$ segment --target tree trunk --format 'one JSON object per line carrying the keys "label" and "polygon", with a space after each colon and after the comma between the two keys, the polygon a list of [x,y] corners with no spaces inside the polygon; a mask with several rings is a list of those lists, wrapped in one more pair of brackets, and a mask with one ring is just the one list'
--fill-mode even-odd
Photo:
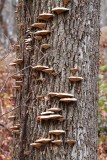
{"label": "tree trunk", "polygon": [[[20,160],[87,160],[97,160],[97,111],[98,89],[98,74],[99,52],[98,46],[99,44],[99,34],[100,22],[99,18],[100,10],[100,0],[83,0],[71,1],[66,5],[64,5],[62,0],[36,0],[27,1],[29,0],[23,0],[22,7],[18,8],[20,17],[19,22],[19,41],[21,48],[21,52],[17,53],[17,57],[25,59],[23,65],[17,68],[18,70],[33,64],[46,66],[54,68],[56,75],[50,75],[43,72],[36,71],[29,67],[22,72],[24,75],[23,85],[21,90],[17,92],[16,105],[20,107],[16,113],[18,117],[15,122],[20,121],[20,136],[14,135],[14,147],[13,160],[17,159]],[[56,7],[65,7],[69,8],[69,11],[56,15],[47,22],[47,29],[52,32],[40,41],[34,39],[34,32],[38,31],[38,29],[33,30],[31,35],[32,39],[32,51],[27,51],[24,43],[24,39],[29,37],[28,35],[30,31],[24,32],[35,22],[40,22],[37,18],[39,14],[49,12]],[[62,110],[62,114],[65,119],[64,121],[51,121],[53,120],[45,121],[38,121],[37,118],[41,113],[52,107],[58,107]],[[72,93],[77,100],[77,102],[68,103],[60,102],[58,97],[51,98],[47,96],[49,92],[66,93]],[[59,146],[49,143],[42,146],[41,148],[37,149],[29,144],[34,143],[34,142],[41,137],[63,140],[63,143]],[[71,75],[70,69],[78,66],[79,70],[76,74],[76,76],[83,77],[82,81],[74,83],[70,82],[68,79]],[[65,134],[58,136],[49,135],[49,131],[55,129],[65,130]],[[45,51],[41,49],[41,44],[47,43],[51,45],[51,47]],[[69,146],[66,142],[67,139],[73,139],[77,141],[73,146]],[[36,78],[32,77],[32,73],[36,73]],[[37,96],[42,96],[42,100],[41,98]]]}

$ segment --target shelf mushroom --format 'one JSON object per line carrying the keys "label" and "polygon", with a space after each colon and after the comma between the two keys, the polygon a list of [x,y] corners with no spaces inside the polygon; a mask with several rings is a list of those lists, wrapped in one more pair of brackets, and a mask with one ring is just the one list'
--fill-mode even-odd
{"label": "shelf mushroom", "polygon": [[63,130],[53,130],[49,131],[49,134],[57,135],[57,136],[65,133],[65,131]]}
{"label": "shelf mushroom", "polygon": [[76,140],[66,140],[66,143],[71,146],[75,144],[76,142]]}
{"label": "shelf mushroom", "polygon": [[68,103],[72,102],[76,102],[78,100],[75,98],[62,98],[61,97],[60,102]]}
{"label": "shelf mushroom", "polygon": [[50,142],[52,143],[59,146],[59,144],[60,146],[63,141],[61,140],[54,140]]}
{"label": "shelf mushroom", "polygon": [[63,1],[65,5],[69,3],[68,2],[71,0],[63,0]]}
{"label": "shelf mushroom", "polygon": [[45,36],[51,33],[49,30],[41,30],[36,32],[35,31],[35,35],[40,36]]}
{"label": "shelf mushroom", "polygon": [[68,8],[60,7],[55,7],[57,8],[53,8],[52,11],[53,12],[58,13],[56,14],[60,14],[64,12],[69,11],[69,9]]}
{"label": "shelf mushroom", "polygon": [[78,71],[80,69],[76,68],[71,68],[71,70],[70,70],[73,75],[75,75]]}
{"label": "shelf mushroom", "polygon": [[48,138],[41,138],[37,140],[36,139],[36,143],[44,143],[44,144],[48,143],[52,141],[52,139]]}
{"label": "shelf mushroom", "polygon": [[50,48],[50,45],[48,44],[42,44],[41,47],[41,49],[45,49],[46,50]]}
{"label": "shelf mushroom", "polygon": [[69,81],[74,82],[78,82],[84,79],[81,77],[74,76],[70,76],[69,78],[68,76]]}
{"label": "shelf mushroom", "polygon": [[14,89],[18,90],[22,87],[16,85],[11,87]]}
{"label": "shelf mushroom", "polygon": [[54,16],[54,14],[48,13],[43,13],[39,15],[37,19],[40,20],[48,21],[49,20],[53,18]]}
{"label": "shelf mushroom", "polygon": [[45,111],[47,112],[42,112],[41,115],[50,115],[55,113],[51,111]]}
{"label": "shelf mushroom", "polygon": [[41,36],[36,36],[34,37],[36,40],[40,40],[39,41],[43,39],[43,37]]}
{"label": "shelf mushroom", "polygon": [[57,113],[63,111],[59,108],[49,108],[48,111],[51,111]]}
{"label": "shelf mushroom", "polygon": [[53,68],[48,68],[50,69],[44,69],[43,72],[45,72],[45,73],[53,75],[55,73]]}
{"label": "shelf mushroom", "polygon": [[16,74],[11,77],[16,80],[18,79],[22,79],[24,75],[25,74]]}
{"label": "shelf mushroom", "polygon": [[63,116],[58,114],[53,114],[51,115],[42,115],[37,117],[36,119],[40,121],[41,120],[61,120],[59,119],[63,118]]}
{"label": "shelf mushroom", "polygon": [[18,64],[16,63],[12,62],[14,63],[10,63],[9,66],[16,66]]}
{"label": "shelf mushroom", "polygon": [[42,71],[42,70],[50,68],[48,66],[36,65],[38,66],[33,66],[32,69],[34,69],[38,71]]}
{"label": "shelf mushroom", "polygon": [[35,23],[31,25],[31,27],[36,28],[42,29],[46,27],[46,23]]}
{"label": "shelf mushroom", "polygon": [[8,118],[9,120],[13,120],[17,117],[13,115],[14,116],[9,116]]}
{"label": "shelf mushroom", "polygon": [[32,143],[29,145],[35,147],[39,149],[43,144],[41,143]]}
{"label": "shelf mushroom", "polygon": [[58,93],[54,92],[49,92],[48,95],[50,97],[56,97]]}
{"label": "shelf mushroom", "polygon": [[60,98],[64,98],[69,97],[67,98],[71,97],[75,97],[74,96],[73,94],[65,93],[57,93],[56,97]]}
{"label": "shelf mushroom", "polygon": [[23,59],[17,59],[12,63],[15,63],[19,65],[20,64],[23,62]]}

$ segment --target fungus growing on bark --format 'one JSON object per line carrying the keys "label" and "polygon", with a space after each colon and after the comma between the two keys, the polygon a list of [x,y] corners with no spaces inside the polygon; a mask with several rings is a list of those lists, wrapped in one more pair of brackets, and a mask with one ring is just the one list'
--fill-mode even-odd
{"label": "fungus growing on bark", "polygon": [[63,1],[65,5],[69,3],[68,2],[71,0],[63,0]]}
{"label": "fungus growing on bark", "polygon": [[41,47],[41,49],[46,49],[46,51],[49,47],[50,49],[50,45],[48,44],[42,44]]}
{"label": "fungus growing on bark", "polygon": [[18,89],[17,90],[21,88],[22,87],[16,85],[11,87],[14,89]]}
{"label": "fungus growing on bark", "polygon": [[65,93],[57,93],[56,97],[60,98],[73,97],[74,95],[73,94]]}
{"label": "fungus growing on bark", "polygon": [[45,111],[47,112],[42,112],[41,115],[47,115],[54,114],[54,112],[50,111]]}
{"label": "fungus growing on bark", "polygon": [[52,130],[48,132],[50,133],[48,134],[59,135],[64,134],[66,132],[63,130]]}
{"label": "fungus growing on bark", "polygon": [[17,117],[13,115],[14,116],[9,116],[8,118],[9,120],[13,120]]}
{"label": "fungus growing on bark", "polygon": [[59,108],[49,108],[48,111],[51,111],[57,113],[63,111]]}
{"label": "fungus growing on bark", "polygon": [[42,138],[35,141],[38,143],[48,143],[52,141],[52,139],[48,138]]}
{"label": "fungus growing on bark", "polygon": [[55,140],[50,143],[52,143],[59,146],[60,145],[62,145],[60,144],[64,141],[60,140]]}
{"label": "fungus growing on bark", "polygon": [[16,63],[10,63],[9,66],[16,66],[18,64]]}
{"label": "fungus growing on bark", "polygon": [[51,33],[49,30],[43,30],[35,32],[35,35],[43,36],[47,35]]}
{"label": "fungus growing on bark", "polygon": [[43,13],[39,15],[37,19],[47,21],[53,18],[54,16],[54,14],[48,13]]}
{"label": "fungus growing on bark", "polygon": [[58,114],[53,114],[55,115],[43,115],[39,116],[36,118],[38,121],[45,120],[59,120],[59,119],[64,117]]}
{"label": "fungus growing on bark", "polygon": [[58,93],[54,92],[49,92],[48,95],[50,97],[56,97]]}
{"label": "fungus growing on bark", "polygon": [[46,27],[46,23],[35,23],[30,26],[32,27],[42,29]]}
{"label": "fungus growing on bark", "polygon": [[41,143],[32,143],[29,145],[35,147],[39,149],[43,144]]}
{"label": "fungus growing on bark", "polygon": [[72,82],[78,82],[84,79],[82,77],[78,77],[72,76],[67,78]]}
{"label": "fungus growing on bark", "polygon": [[23,84],[23,81],[16,81],[16,84],[21,85]]}
{"label": "fungus growing on bark", "polygon": [[35,36],[34,38],[37,40],[42,40],[44,38],[41,36]]}
{"label": "fungus growing on bark", "polygon": [[54,70],[53,68],[48,68],[50,69],[45,69],[42,71],[48,74],[53,74]]}
{"label": "fungus growing on bark", "polygon": [[55,7],[57,8],[53,8],[52,11],[58,14],[60,14],[64,12],[69,11],[69,9],[68,8],[60,7]]}
{"label": "fungus growing on bark", "polygon": [[50,67],[46,66],[39,65],[37,66],[33,66],[32,69],[34,69],[38,71],[41,71],[45,69],[48,69]]}
{"label": "fungus growing on bark", "polygon": [[19,129],[19,126],[16,125],[9,128],[12,130],[16,130]]}
{"label": "fungus growing on bark", "polygon": [[42,83],[46,81],[46,79],[44,78],[40,78],[36,79],[37,81],[42,82]]}
{"label": "fungus growing on bark", "polygon": [[24,75],[25,74],[16,74],[18,75],[13,75],[12,78],[16,80],[18,79],[22,79]]}
{"label": "fungus growing on bark", "polygon": [[61,97],[60,102],[63,102],[68,103],[77,101],[77,99],[75,98],[62,98]]}
{"label": "fungus growing on bark", "polygon": [[76,140],[67,140],[66,142],[67,144],[72,146],[73,145],[76,143]]}
{"label": "fungus growing on bark", "polygon": [[74,76],[78,71],[80,69],[76,68],[71,68],[71,72]]}
{"label": "fungus growing on bark", "polygon": [[23,62],[23,59],[17,59],[12,63],[15,63],[19,65],[20,64]]}

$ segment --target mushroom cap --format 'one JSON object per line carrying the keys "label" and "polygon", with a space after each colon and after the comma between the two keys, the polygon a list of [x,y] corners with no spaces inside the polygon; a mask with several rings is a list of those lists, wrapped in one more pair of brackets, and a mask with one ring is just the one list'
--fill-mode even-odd
{"label": "mushroom cap", "polygon": [[16,63],[12,62],[14,63],[10,63],[9,66],[16,66],[18,64]]}
{"label": "mushroom cap", "polygon": [[50,111],[45,111],[47,112],[42,112],[41,115],[47,115],[54,114],[54,112]]}
{"label": "mushroom cap", "polygon": [[57,145],[59,145],[64,141],[60,140],[54,140],[50,142]]}
{"label": "mushroom cap", "polygon": [[37,40],[42,40],[44,38],[41,36],[35,36],[34,38]]}
{"label": "mushroom cap", "polygon": [[69,145],[74,145],[76,142],[76,140],[68,140],[65,142]]}
{"label": "mushroom cap", "polygon": [[56,97],[57,96],[59,98],[63,98],[70,97],[74,97],[74,95],[73,94],[65,93],[57,93]]}
{"label": "mushroom cap", "polygon": [[52,139],[48,138],[42,138],[35,141],[38,143],[48,143],[52,141]]}
{"label": "mushroom cap", "polygon": [[72,102],[74,102],[78,100],[75,98],[61,98],[60,101],[63,102],[67,103]]}
{"label": "mushroom cap", "polygon": [[50,74],[54,72],[54,69],[52,68],[48,68],[50,69],[45,69],[42,71],[48,74]]}
{"label": "mushroom cap", "polygon": [[15,85],[17,86],[12,86],[12,88],[16,89],[20,89],[20,86]]}
{"label": "mushroom cap", "polygon": [[11,77],[14,79],[22,79],[24,75],[25,74],[16,74]]}
{"label": "mushroom cap", "polygon": [[77,74],[75,73],[80,69],[76,68],[71,68],[71,70],[70,70],[73,75]]}
{"label": "mushroom cap", "polygon": [[43,30],[35,32],[35,35],[39,35],[43,36],[49,34],[51,32],[48,30]]}
{"label": "mushroom cap", "polygon": [[8,119],[13,120],[17,117],[13,115],[14,116],[9,116]]}
{"label": "mushroom cap", "polygon": [[9,128],[12,130],[16,130],[19,129],[19,126],[16,125]]}
{"label": "mushroom cap", "polygon": [[23,83],[23,81],[16,81],[16,84],[22,85]]}
{"label": "mushroom cap", "polygon": [[48,111],[51,111],[56,113],[62,111],[60,108],[49,108]]}
{"label": "mushroom cap", "polygon": [[50,133],[48,134],[60,135],[65,133],[65,131],[63,130],[52,130],[48,132]]}
{"label": "mushroom cap", "polygon": [[59,120],[59,119],[64,117],[58,114],[54,114],[52,115],[42,115],[37,117],[38,120],[52,120],[50,119],[55,120]]}
{"label": "mushroom cap", "polygon": [[71,0],[63,0],[63,1],[65,5],[69,3],[68,2]]}
{"label": "mushroom cap", "polygon": [[42,29],[46,27],[46,23],[35,23],[30,26],[32,27]]}
{"label": "mushroom cap", "polygon": [[47,66],[43,66],[39,65],[37,66],[33,66],[32,68],[38,71],[42,71],[42,70],[50,68]]}
{"label": "mushroom cap", "polygon": [[58,93],[54,92],[50,92],[49,91],[48,96],[52,97],[56,97]]}
{"label": "mushroom cap", "polygon": [[29,145],[37,148],[40,148],[42,145],[42,143],[32,143]]}
{"label": "mushroom cap", "polygon": [[21,64],[23,61],[23,59],[17,59],[12,63]]}
{"label": "mushroom cap", "polygon": [[72,82],[78,82],[84,79],[82,77],[78,77],[72,76],[67,78]]}
{"label": "mushroom cap", "polygon": [[68,8],[60,7],[55,7],[57,8],[53,8],[52,11],[58,14],[68,11],[70,10]]}
{"label": "mushroom cap", "polygon": [[54,14],[48,13],[43,13],[39,15],[37,19],[47,21],[54,17]]}
{"label": "mushroom cap", "polygon": [[43,44],[42,43],[41,48],[46,49],[50,48],[50,45],[48,44]]}

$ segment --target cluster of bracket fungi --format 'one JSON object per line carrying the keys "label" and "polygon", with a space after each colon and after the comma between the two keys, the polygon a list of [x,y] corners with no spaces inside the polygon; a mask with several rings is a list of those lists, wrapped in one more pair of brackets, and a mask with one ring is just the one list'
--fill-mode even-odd
{"label": "cluster of bracket fungi", "polygon": [[[41,29],[40,30],[35,32],[35,37],[33,37],[37,40],[42,40],[43,36],[45,36],[52,33],[51,32],[51,31],[43,29],[46,27],[46,23],[45,22],[49,21],[50,19],[54,17],[54,13],[59,14],[63,14],[61,13],[66,12],[70,10],[67,8],[61,7],[57,7],[52,9],[52,13],[45,13],[39,14],[38,18],[38,21],[44,21],[44,23],[43,22],[38,22],[31,25],[31,28]],[[62,121],[66,119],[60,114],[62,110],[59,108],[50,108],[46,110],[47,111],[41,113],[36,119],[38,121],[49,121],[47,120]],[[59,98],[59,101],[66,104],[73,102],[76,102],[77,100],[78,99],[74,98],[74,95],[69,93],[63,93],[49,92],[48,95],[49,98],[53,98],[55,97]],[[35,141],[36,142],[29,144],[34,147],[39,148],[45,144],[50,143],[54,144],[59,146],[59,145],[63,143],[63,141],[64,140],[58,139],[44,138],[40,138]],[[50,75],[56,75],[54,68],[49,68],[48,66],[38,65],[33,65],[32,68],[35,71],[39,72],[43,72]],[[76,74],[79,70],[78,66],[74,68],[71,68],[71,70],[72,76],[68,77],[68,80],[72,82],[78,82],[82,80],[84,78],[77,76],[76,75]],[[21,88],[23,84],[23,74],[19,74],[12,76],[16,81],[16,85],[13,86],[13,88],[17,90],[21,89]],[[25,40],[25,42],[26,50],[31,51],[32,49],[31,45],[32,41],[32,40],[29,34],[29,30],[27,30],[26,33],[27,33],[27,37]],[[65,134],[65,131],[63,130],[50,130],[49,133],[50,135],[54,135],[56,136],[60,135]],[[11,63],[10,62],[10,66],[15,66],[20,65],[23,63],[23,59],[17,59]],[[19,134],[19,132],[20,124],[17,124],[12,127],[11,128],[14,134]],[[68,144],[69,145],[73,145],[77,142],[74,140],[66,139],[64,142]],[[41,49],[45,49],[46,50],[51,47],[49,44],[42,44],[41,47]],[[17,51],[20,47],[20,45],[16,44],[18,45],[14,45]],[[64,4],[68,4],[69,0],[63,0]],[[12,120],[16,118],[15,116],[10,116],[9,119]],[[13,99],[17,98],[14,96],[9,97],[12,99]],[[36,79],[39,80],[43,81],[43,78]],[[33,73],[32,76],[36,77],[35,73]],[[39,98],[41,98],[40,96]]]}

